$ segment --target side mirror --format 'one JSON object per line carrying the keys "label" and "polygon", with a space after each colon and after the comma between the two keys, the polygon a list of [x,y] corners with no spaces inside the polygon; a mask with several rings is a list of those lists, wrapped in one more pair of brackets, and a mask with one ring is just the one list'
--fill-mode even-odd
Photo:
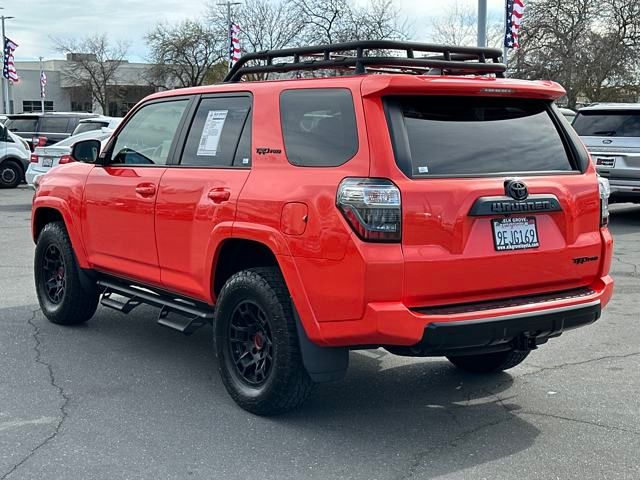
{"label": "side mirror", "polygon": [[73,145],[71,156],[77,161],[87,163],[96,163],[100,152],[101,146],[101,142],[98,140],[87,140],[78,142]]}

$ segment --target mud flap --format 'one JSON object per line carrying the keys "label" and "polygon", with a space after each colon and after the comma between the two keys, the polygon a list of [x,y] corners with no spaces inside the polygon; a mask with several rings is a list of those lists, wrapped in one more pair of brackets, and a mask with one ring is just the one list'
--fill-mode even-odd
{"label": "mud flap", "polygon": [[317,383],[321,383],[340,380],[345,377],[349,362],[349,349],[344,347],[321,347],[311,342],[302,326],[301,322],[295,307],[293,307],[303,364],[312,380]]}

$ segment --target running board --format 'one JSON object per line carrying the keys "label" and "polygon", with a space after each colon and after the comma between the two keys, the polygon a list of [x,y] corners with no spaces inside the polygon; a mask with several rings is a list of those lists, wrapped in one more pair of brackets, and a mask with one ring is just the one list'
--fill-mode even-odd
{"label": "running board", "polygon": [[[181,298],[170,294],[132,285],[124,282],[110,279],[99,279],[97,284],[102,290],[101,304],[107,307],[125,313],[129,313],[135,308],[143,304],[154,306],[160,308],[158,323],[163,326],[188,335],[208,323],[212,323],[213,317],[213,309],[204,304]],[[113,294],[124,298],[124,301],[114,298]]]}

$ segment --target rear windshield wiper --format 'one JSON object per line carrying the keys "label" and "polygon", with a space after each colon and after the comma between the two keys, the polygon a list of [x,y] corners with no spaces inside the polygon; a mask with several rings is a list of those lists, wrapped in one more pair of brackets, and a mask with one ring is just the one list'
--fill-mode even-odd
{"label": "rear windshield wiper", "polygon": [[599,131],[593,132],[593,135],[596,136],[613,136],[617,133],[616,132],[615,130],[609,130],[607,131]]}

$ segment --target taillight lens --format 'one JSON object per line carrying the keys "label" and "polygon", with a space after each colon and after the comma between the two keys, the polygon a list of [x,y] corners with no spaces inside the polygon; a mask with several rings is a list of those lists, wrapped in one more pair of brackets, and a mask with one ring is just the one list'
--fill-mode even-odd
{"label": "taillight lens", "polygon": [[62,155],[60,158],[58,163],[61,164],[67,164],[75,161],[71,155]]}
{"label": "taillight lens", "polygon": [[34,154],[31,154],[30,157],[30,163],[38,163],[39,159],[38,155]]}
{"label": "taillight lens", "polygon": [[609,181],[605,178],[598,176],[599,191],[600,199],[600,226],[603,227],[608,225],[609,221],[609,208],[610,186]]}
{"label": "taillight lens", "polygon": [[37,147],[45,147],[48,139],[49,138],[41,136],[37,136],[39,137],[33,137],[32,140],[32,144],[34,149]]}
{"label": "taillight lens", "polygon": [[401,217],[402,217],[400,192],[397,186],[387,179],[363,178],[347,178],[342,181],[338,189],[336,202],[338,207],[357,235],[365,241],[380,242],[399,242],[401,238]]}

